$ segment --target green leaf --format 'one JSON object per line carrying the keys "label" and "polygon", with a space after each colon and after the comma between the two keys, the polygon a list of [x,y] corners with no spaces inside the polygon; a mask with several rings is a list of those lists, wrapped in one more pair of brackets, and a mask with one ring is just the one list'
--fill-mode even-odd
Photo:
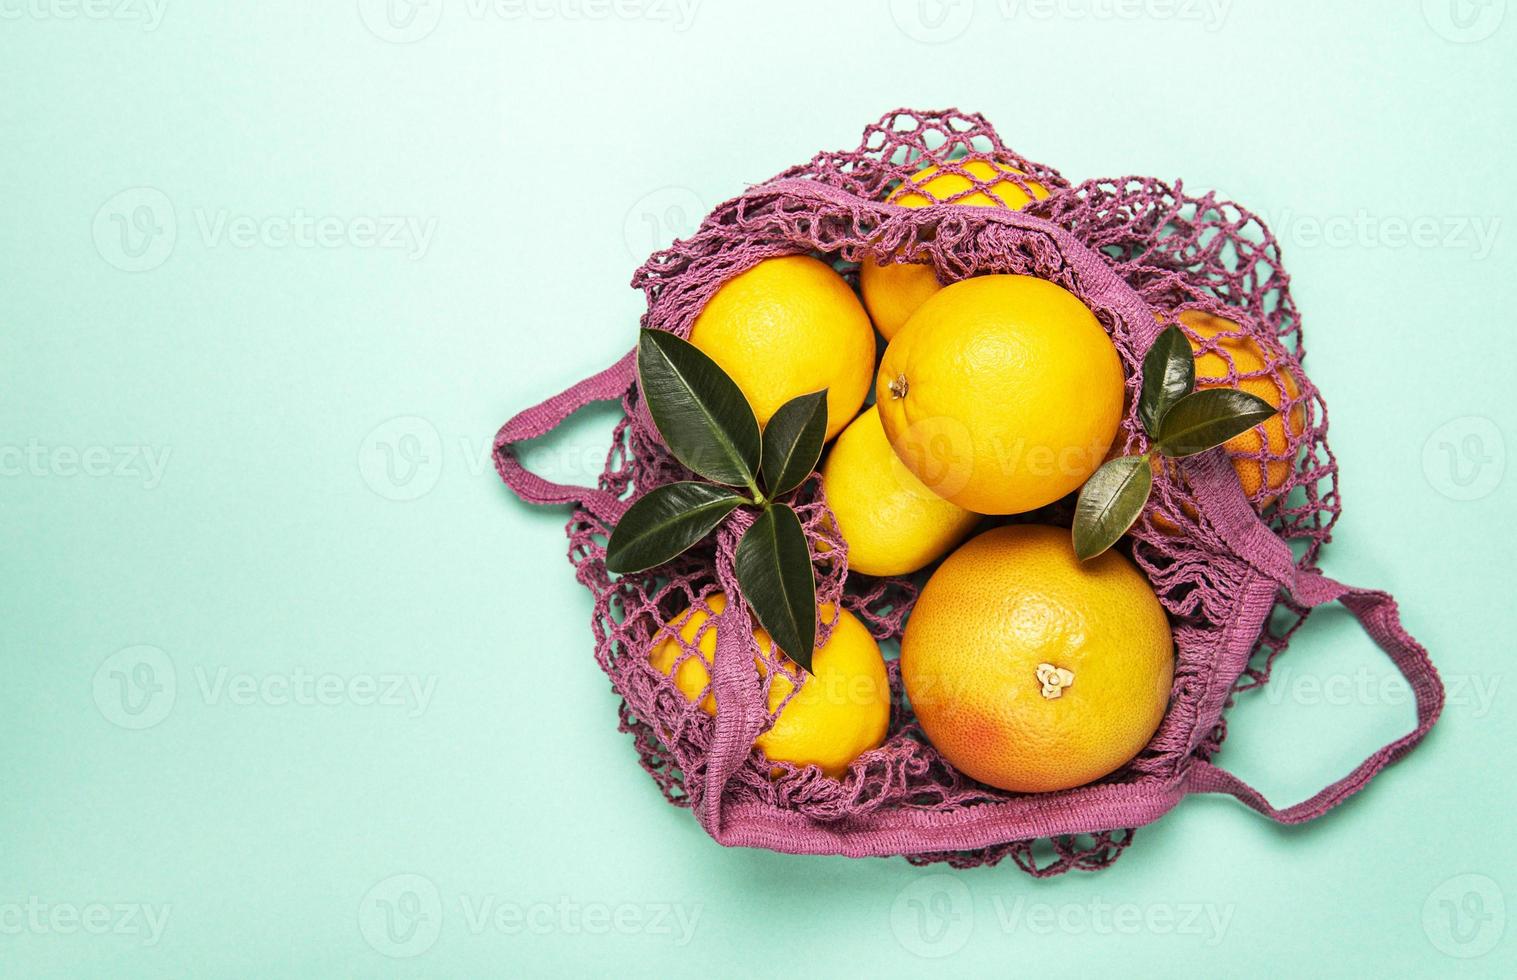
{"label": "green leaf", "polygon": [[799,518],[788,505],[775,503],[767,507],[739,542],[735,556],[735,569],[739,585],[748,604],[780,650],[802,667],[810,669],[816,633],[815,579],[808,546]]}
{"label": "green leaf", "polygon": [[673,559],[706,536],[745,499],[728,489],[702,483],[680,482],[656,488],[636,501],[624,514],[611,534],[607,549],[606,564],[609,571],[620,574],[643,571]]}
{"label": "green leaf", "polygon": [[1194,392],[1180,399],[1167,411],[1161,420],[1155,448],[1166,456],[1183,457],[1199,453],[1219,445],[1276,414],[1278,410],[1260,397],[1231,388],[1214,388]]}
{"label": "green leaf", "polygon": [[666,331],[643,329],[640,336],[637,361],[641,387],[655,425],[674,456],[690,470],[719,484],[755,488],[760,455],[760,430],[753,411],[736,383],[709,357],[693,345]]}
{"label": "green leaf", "polygon": [[1146,354],[1143,362],[1142,385],[1138,408],[1141,421],[1150,437],[1157,437],[1160,422],[1170,407],[1193,390],[1195,376],[1193,351],[1183,332],[1177,326],[1170,326],[1162,332]]}
{"label": "green leaf", "polygon": [[1148,458],[1143,456],[1125,456],[1108,461],[1089,478],[1079,493],[1072,532],[1075,554],[1082,561],[1100,554],[1114,545],[1139,517],[1149,497],[1152,484],[1152,472]]}
{"label": "green leaf", "polygon": [[787,493],[799,486],[816,467],[824,445],[828,421],[827,404],[827,389],[791,399],[779,408],[764,428],[762,437],[761,474],[765,490],[771,498]]}

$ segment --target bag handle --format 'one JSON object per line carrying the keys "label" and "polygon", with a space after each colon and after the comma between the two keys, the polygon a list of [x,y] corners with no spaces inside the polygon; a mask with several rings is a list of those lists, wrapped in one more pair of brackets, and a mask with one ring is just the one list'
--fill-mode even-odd
{"label": "bag handle", "polygon": [[547,435],[556,429],[576,411],[596,401],[619,400],[636,380],[636,353],[634,349],[610,367],[519,413],[504,424],[495,437],[493,454],[496,468],[502,480],[522,501],[533,504],[556,504],[579,503],[608,524],[617,521],[628,506],[614,494],[601,488],[589,488],[549,481],[527,470],[515,456],[515,445],[519,442]]}
{"label": "bag handle", "polygon": [[[1427,652],[1402,626],[1396,601],[1387,592],[1349,587],[1329,578],[1314,568],[1298,568],[1287,544],[1269,530],[1243,496],[1225,454],[1213,451],[1189,460],[1193,486],[1208,518],[1230,547],[1310,609],[1338,600],[1349,610],[1407,680],[1414,694],[1417,723],[1412,731],[1374,752],[1351,772],[1300,803],[1281,809],[1272,805],[1261,793],[1232,773],[1209,761],[1193,760],[1186,778],[1187,791],[1229,793],[1260,813],[1282,824],[1297,824],[1319,817],[1359,790],[1388,765],[1405,755],[1432,729],[1444,706],[1444,688]],[[1232,669],[1223,672],[1229,685],[1237,678]],[[1245,661],[1230,665],[1240,674],[1245,665]]]}

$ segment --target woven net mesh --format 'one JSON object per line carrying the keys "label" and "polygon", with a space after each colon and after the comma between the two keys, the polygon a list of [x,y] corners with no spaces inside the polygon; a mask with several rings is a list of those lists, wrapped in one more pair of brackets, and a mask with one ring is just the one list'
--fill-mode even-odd
{"label": "woven net mesh", "polygon": [[[1158,325],[1179,324],[1198,346],[1201,383],[1232,384],[1258,379],[1278,387],[1284,437],[1232,455],[1238,468],[1257,467],[1252,501],[1273,531],[1291,543],[1301,565],[1312,565],[1337,516],[1336,466],[1325,440],[1327,417],[1320,395],[1302,370],[1302,334],[1276,241],[1255,215],[1233,203],[1149,178],[1128,177],[1071,184],[1055,170],[1009,149],[981,115],[952,110],[891,112],[867,129],[857,149],[819,154],[713,209],[693,236],[651,256],[633,277],[649,303],[642,325],[687,336],[696,316],[721,284],[766,258],[799,253],[818,255],[852,280],[861,261],[929,262],[944,283],[983,273],[1028,274],[1051,280],[1085,299],[1087,292],[1052,239],[1030,222],[1003,221],[1004,208],[952,206],[1005,180],[1040,198],[1020,213],[1061,228],[1099,255],[1150,307],[1154,324],[1135,325],[1096,304],[1091,306],[1119,350],[1128,379],[1128,408],[1119,441],[1128,452],[1147,448],[1134,404],[1142,352]],[[582,507],[568,523],[571,561],[592,598],[596,659],[621,697],[620,728],[631,735],[639,758],[670,803],[698,805],[715,720],[648,662],[651,648],[664,641],[679,644],[678,663],[699,653],[667,624],[689,608],[704,609],[713,592],[737,595],[732,552],[750,517],[740,510],[711,540],[652,573],[613,578],[603,564],[609,526]],[[1175,627],[1177,663],[1170,709],[1147,749],[1103,783],[1174,777],[1189,757],[1210,758],[1226,733],[1221,721],[1203,722],[1197,709],[1215,644],[1248,569],[1211,530],[1175,466],[1158,473],[1150,505],[1125,546],[1154,586]],[[953,811],[1012,797],[959,774],[924,738],[901,691],[897,662],[888,663],[894,703],[887,741],[858,759],[842,780],[764,759],[756,751],[723,791],[732,801],[759,801],[822,822],[843,821],[881,809]],[[898,640],[922,577],[881,579],[847,573],[846,542],[830,530],[819,478],[813,476],[795,498],[816,560],[819,603],[839,604],[859,616],[881,641]],[[1115,827],[1103,833],[1017,841],[969,851],[906,853],[909,861],[967,867],[1006,860],[1037,876],[1108,866],[1129,845],[1133,831]],[[627,499],[688,475],[664,448],[631,385],[599,487]],[[1261,684],[1305,617],[1305,609],[1282,599],[1233,693]],[[909,210],[886,202],[902,183],[928,165],[964,177],[965,190],[939,205]],[[1011,519],[1068,524],[1071,505],[1066,501]],[[1200,334],[1180,317],[1187,310],[1223,318],[1227,329]],[[765,705],[779,665],[770,660],[762,671]],[[1248,344],[1259,356],[1240,366],[1233,354]],[[969,160],[993,160],[1003,167],[966,169]],[[819,624],[823,642],[835,620]]]}

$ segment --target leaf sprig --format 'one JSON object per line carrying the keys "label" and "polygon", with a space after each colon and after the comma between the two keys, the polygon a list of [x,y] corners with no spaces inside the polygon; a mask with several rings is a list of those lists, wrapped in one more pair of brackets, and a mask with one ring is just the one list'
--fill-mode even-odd
{"label": "leaf sprig", "polygon": [[1075,552],[1082,561],[1103,553],[1126,533],[1140,515],[1152,491],[1152,460],[1155,454],[1175,458],[1197,454],[1220,445],[1275,415],[1279,410],[1260,397],[1232,388],[1211,388],[1195,391],[1194,355],[1184,332],[1172,325],[1161,333],[1144,357],[1138,415],[1150,439],[1150,449],[1141,455],[1120,457],[1107,461],[1086,481],[1078,496],[1072,531]]}
{"label": "leaf sprig", "polygon": [[809,669],[816,631],[815,579],[809,547],[799,518],[792,507],[777,499],[800,486],[818,464],[827,431],[827,390],[801,395],[782,405],[762,430],[741,389],[710,357],[688,342],[666,331],[643,329],[639,339],[637,363],[642,392],[655,425],[672,454],[688,469],[710,482],[682,481],[650,490],[627,510],[609,537],[606,562],[609,571],[620,574],[638,573],[668,562],[701,541],[740,506],[759,508],[759,515],[737,544],[734,565],[744,598],[776,645],[795,662]]}

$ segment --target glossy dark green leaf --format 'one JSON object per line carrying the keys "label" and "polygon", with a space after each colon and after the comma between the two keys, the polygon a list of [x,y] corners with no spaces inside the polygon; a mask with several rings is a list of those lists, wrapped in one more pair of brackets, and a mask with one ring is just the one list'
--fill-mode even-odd
{"label": "glossy dark green leaf", "polygon": [[781,405],[763,429],[760,473],[765,491],[771,498],[788,492],[800,485],[815,468],[824,446],[828,421],[826,389],[809,394],[799,396]]}
{"label": "glossy dark green leaf", "polygon": [[620,574],[642,571],[673,559],[706,536],[745,499],[726,488],[701,483],[681,482],[656,488],[635,502],[624,514],[614,529],[608,542],[606,562],[609,571]]}
{"label": "glossy dark green leaf", "polygon": [[1178,327],[1170,326],[1161,333],[1145,356],[1143,364],[1142,385],[1138,408],[1141,421],[1151,438],[1157,436],[1160,422],[1170,407],[1193,390],[1195,377],[1193,351],[1183,332]]}
{"label": "glossy dark green leaf", "polygon": [[753,411],[736,383],[704,352],[667,331],[645,329],[641,332],[637,360],[641,387],[655,425],[674,456],[694,473],[724,485],[754,487],[760,459],[760,430]]}
{"label": "glossy dark green leaf", "polygon": [[1276,408],[1257,396],[1231,388],[1214,388],[1194,392],[1180,399],[1163,415],[1156,438],[1155,448],[1166,456],[1183,457],[1199,453],[1219,445],[1276,414]]}
{"label": "glossy dark green leaf", "polygon": [[736,549],[735,568],[739,585],[748,604],[780,650],[802,667],[810,668],[816,633],[815,579],[808,546],[799,518],[788,505],[771,503],[744,535]]}
{"label": "glossy dark green leaf", "polygon": [[1114,545],[1139,517],[1151,493],[1152,473],[1149,460],[1141,456],[1125,456],[1108,461],[1089,478],[1079,493],[1072,532],[1075,554],[1082,561],[1100,554]]}

